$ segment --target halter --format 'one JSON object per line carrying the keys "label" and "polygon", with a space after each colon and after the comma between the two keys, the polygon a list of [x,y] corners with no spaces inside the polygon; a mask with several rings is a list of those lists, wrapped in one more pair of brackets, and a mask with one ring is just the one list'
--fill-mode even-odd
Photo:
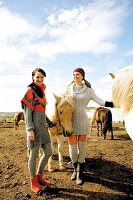
{"label": "halter", "polygon": [[[61,124],[61,123],[58,112],[57,105],[56,103],[55,105],[55,109],[57,118],[57,122],[56,120],[55,125],[57,129],[57,134],[63,134],[64,137],[68,137],[72,135],[73,134],[67,131],[65,131],[65,130]],[[73,103],[69,102],[71,101],[66,101],[70,104],[71,104],[72,107],[74,107]]]}
{"label": "halter", "polygon": [[[63,132],[63,128],[61,124],[60,119],[58,113],[57,104],[56,106],[56,110],[55,108],[57,118],[56,122],[53,123],[56,125],[54,125],[57,129],[57,134],[62,134]],[[61,131],[60,132],[60,130],[61,130]]]}

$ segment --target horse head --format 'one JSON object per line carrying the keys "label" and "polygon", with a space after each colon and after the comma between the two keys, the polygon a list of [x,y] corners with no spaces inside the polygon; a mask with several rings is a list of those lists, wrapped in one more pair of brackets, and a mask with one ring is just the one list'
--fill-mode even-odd
{"label": "horse head", "polygon": [[72,97],[67,95],[58,96],[54,94],[55,100],[56,100],[55,105],[56,113],[56,117],[58,120],[60,124],[66,133],[68,133],[68,135],[72,133],[73,132],[72,123],[72,116],[74,109],[74,101]]}

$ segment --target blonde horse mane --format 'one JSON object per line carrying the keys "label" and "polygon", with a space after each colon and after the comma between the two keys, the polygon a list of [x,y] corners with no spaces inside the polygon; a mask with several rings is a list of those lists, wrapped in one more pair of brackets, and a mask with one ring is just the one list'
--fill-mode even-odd
{"label": "blonde horse mane", "polygon": [[[57,112],[58,109],[63,109],[63,108],[69,112],[71,111],[72,113],[74,110],[75,105],[74,107],[74,101],[72,96],[64,94],[65,95],[57,96],[54,94],[55,99],[56,99],[54,107],[54,111],[50,118],[52,118],[50,119],[54,122],[56,121],[58,117]],[[69,106],[66,105],[68,104]]]}
{"label": "blonde horse mane", "polygon": [[74,109],[74,101],[72,96],[64,95],[63,95],[60,100],[59,105],[58,103],[58,107],[60,107],[66,102],[71,105],[72,109]]}
{"label": "blonde horse mane", "polygon": [[[121,107],[123,109],[124,113],[126,113],[131,109],[133,108],[133,67],[128,67],[130,68],[124,68],[116,73],[114,77],[114,80],[112,90],[112,94],[114,103],[116,107]],[[112,74],[111,72],[110,75]]]}

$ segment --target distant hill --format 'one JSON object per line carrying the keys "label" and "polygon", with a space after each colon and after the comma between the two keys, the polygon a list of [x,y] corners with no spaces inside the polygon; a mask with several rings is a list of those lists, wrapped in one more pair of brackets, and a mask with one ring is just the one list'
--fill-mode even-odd
{"label": "distant hill", "polygon": [[13,115],[17,112],[0,112],[0,115],[9,116],[15,116]]}

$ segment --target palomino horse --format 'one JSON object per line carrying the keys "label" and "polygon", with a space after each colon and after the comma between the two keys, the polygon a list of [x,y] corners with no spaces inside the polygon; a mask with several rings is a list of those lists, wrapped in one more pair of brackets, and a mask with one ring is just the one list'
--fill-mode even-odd
{"label": "palomino horse", "polygon": [[123,110],[124,115],[125,127],[129,136],[130,136],[131,140],[133,140],[133,66],[129,67],[127,67],[122,69],[115,74],[109,73],[112,77],[114,79],[113,81],[112,92],[113,102],[116,108],[117,107],[122,108]]}
{"label": "palomino horse", "polygon": [[[59,166],[62,171],[65,167],[63,160],[63,132],[65,132],[65,136],[66,135],[70,136],[73,131],[72,124],[72,116],[74,109],[74,102],[72,97],[71,96],[63,95],[59,97],[59,96],[54,95],[56,101],[55,102],[55,106],[53,114],[50,118],[51,121],[57,125],[49,129],[49,131],[51,138],[56,137],[58,145],[58,149],[59,165]],[[53,161],[52,156],[51,156],[48,162],[48,171],[52,172],[53,170],[54,172],[53,165]]]}
{"label": "palomino horse", "polygon": [[96,109],[92,117],[91,122],[91,129],[92,131],[92,127],[95,122],[96,122],[97,126],[97,131],[98,131],[97,133],[98,137],[100,132],[102,136],[102,134],[104,135],[104,139],[106,139],[106,133],[109,132],[111,133],[111,139],[113,139],[113,135],[112,122],[112,114],[110,110],[106,108],[102,107],[100,107]]}
{"label": "palomino horse", "polygon": [[17,112],[19,113],[15,113],[14,118],[14,128],[16,131],[19,125],[19,121],[21,120],[24,120],[24,113],[22,112]]}

